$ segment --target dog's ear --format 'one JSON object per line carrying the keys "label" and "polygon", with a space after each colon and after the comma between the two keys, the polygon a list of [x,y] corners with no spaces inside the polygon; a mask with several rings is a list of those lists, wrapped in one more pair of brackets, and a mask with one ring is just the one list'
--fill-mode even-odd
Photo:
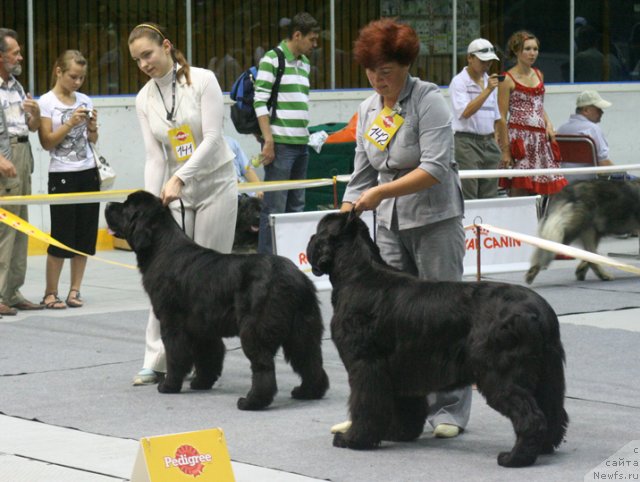
{"label": "dog's ear", "polygon": [[347,221],[348,223],[352,222],[355,219],[359,217],[359,215],[356,210],[355,207],[355,205],[356,204],[352,205],[352,209],[348,212]]}
{"label": "dog's ear", "polygon": [[151,246],[152,242],[152,230],[147,219],[142,218],[138,216],[134,216],[130,221],[129,225],[130,229],[126,237],[129,243],[134,251],[142,250]]}
{"label": "dog's ear", "polygon": [[331,241],[329,236],[314,234],[311,237],[307,247],[307,259],[311,266],[312,272],[315,276],[321,276],[330,272],[333,261],[333,255],[330,246]]}
{"label": "dog's ear", "polygon": [[356,234],[360,230],[360,226],[363,224],[360,218],[360,213],[356,212],[355,205],[347,214],[346,218],[346,222],[344,224],[342,231],[343,233],[347,233],[351,235]]}

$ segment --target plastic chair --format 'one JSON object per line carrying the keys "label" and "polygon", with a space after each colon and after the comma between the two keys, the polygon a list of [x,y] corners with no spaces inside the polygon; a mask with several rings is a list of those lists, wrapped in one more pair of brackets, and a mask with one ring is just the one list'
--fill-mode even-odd
{"label": "plastic chair", "polygon": [[[596,145],[593,139],[589,136],[575,135],[566,135],[557,134],[556,140],[560,148],[562,158],[561,167],[566,168],[598,166]],[[596,179],[596,174],[577,174],[575,175],[565,175],[567,181],[571,183],[580,180]]]}

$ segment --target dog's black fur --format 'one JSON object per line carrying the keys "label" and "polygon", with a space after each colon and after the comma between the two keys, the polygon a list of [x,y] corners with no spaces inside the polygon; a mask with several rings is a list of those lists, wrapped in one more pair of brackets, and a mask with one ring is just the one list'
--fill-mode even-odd
{"label": "dog's black fur", "polygon": [[412,441],[422,434],[428,410],[426,399],[428,393],[456,389],[475,383],[489,405],[511,420],[517,437],[514,448],[497,456],[501,466],[516,467],[533,464],[539,454],[552,452],[562,442],[569,419],[564,409],[564,351],[560,339],[558,319],[549,304],[535,292],[520,286],[488,282],[429,282],[401,272],[385,264],[363,221],[349,213],[331,213],[321,220],[307,247],[308,259],[315,275],[329,274],[333,287],[332,298],[334,313],[331,323],[331,335],[347,371],[351,390],[349,405],[352,425],[346,433],[334,435],[334,446],[371,450],[383,440]]}
{"label": "dog's black fur", "polygon": [[[539,237],[568,245],[579,238],[585,250],[596,253],[600,239],[604,236],[614,234],[627,234],[640,230],[640,180],[614,180],[599,179],[575,182],[570,184],[557,194],[552,197],[545,216],[539,224]],[[555,253],[537,248],[532,257],[531,266],[525,276],[526,282],[530,284],[541,270],[545,270],[555,257]],[[576,269],[575,273],[577,280],[584,280],[589,267],[602,280],[609,280],[613,278],[597,264],[581,261]]]}
{"label": "dog's black fur", "polygon": [[238,207],[233,248],[233,253],[254,253],[257,251],[260,216],[263,206],[263,201],[256,197],[242,194],[238,196]]}
{"label": "dog's black fur", "polygon": [[293,389],[291,397],[299,399],[321,399],[328,388],[328,378],[322,366],[321,341],[323,326],[314,285],[290,260],[279,256],[259,255],[227,255],[199,246],[184,234],[160,199],[143,190],[130,195],[124,203],[108,203],[105,213],[108,224],[116,236],[127,240],[136,254],[144,286],[161,327],[161,334],[167,357],[167,375],[158,386],[160,393],[180,392],[185,375],[195,365],[195,377],[191,382],[191,389],[210,389],[221,374],[225,352],[223,337],[240,336],[243,352],[251,362],[252,386],[245,398],[240,398],[237,405],[240,410],[257,410],[269,406],[277,391],[274,362],[275,353],[282,347],[285,358],[302,380],[301,385]]}

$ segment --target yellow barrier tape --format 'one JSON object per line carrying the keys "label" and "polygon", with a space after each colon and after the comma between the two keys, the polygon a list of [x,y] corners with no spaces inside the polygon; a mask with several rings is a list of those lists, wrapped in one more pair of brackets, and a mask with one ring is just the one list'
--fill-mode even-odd
{"label": "yellow barrier tape", "polygon": [[[62,194],[44,194],[24,196],[0,196],[0,205],[74,204],[84,202],[96,202],[121,201],[138,189],[120,190]],[[536,175],[557,174],[582,174],[586,173],[599,174],[622,172],[640,170],[640,164],[605,166],[581,168],[562,168],[529,170],[523,169],[464,170],[459,172],[459,177],[463,179],[513,177],[524,177]],[[254,183],[240,183],[237,190],[241,193],[261,192],[329,186],[335,182],[348,183],[352,174],[337,175],[332,179],[324,178],[301,180],[265,181]]]}
{"label": "yellow barrier tape", "polygon": [[570,246],[521,233],[516,232],[486,224],[476,224],[478,225],[465,226],[465,229],[477,226],[483,229],[507,236],[522,241],[526,243],[549,251],[566,255],[589,262],[602,265],[606,265],[624,271],[640,275],[640,267],[635,266],[619,262],[611,258]]}
{"label": "yellow barrier tape", "polygon": [[4,209],[0,208],[0,221],[17,230],[27,235],[35,238],[46,243],[72,252],[76,254],[88,257],[96,260],[130,269],[137,270],[136,266],[129,265],[87,254],[69,247],[58,241],[49,235],[43,232],[23,219]]}
{"label": "yellow barrier tape", "polygon": [[[60,194],[41,194],[22,196],[0,196],[0,206],[5,205],[19,205],[72,204],[117,201],[124,201],[128,195],[139,189],[130,189],[128,190],[116,190],[74,193]],[[334,180],[328,179],[320,178],[318,179],[279,181],[274,181],[251,183],[240,183],[237,190],[241,193],[260,191],[264,192],[271,191],[319,187],[332,185]]]}
{"label": "yellow barrier tape", "polygon": [[19,196],[6,196],[0,197],[0,205],[23,205],[60,204],[75,204],[114,201],[123,201],[130,194],[137,190],[132,189],[130,190],[118,190],[56,194],[42,194]]}

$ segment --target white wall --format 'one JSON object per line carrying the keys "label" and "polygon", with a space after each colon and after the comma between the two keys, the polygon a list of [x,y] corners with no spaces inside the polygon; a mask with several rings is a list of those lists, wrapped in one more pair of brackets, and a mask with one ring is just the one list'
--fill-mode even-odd
{"label": "white wall", "polygon": [[[594,89],[599,91],[603,98],[612,102],[613,106],[607,110],[603,118],[602,127],[610,147],[611,159],[618,164],[629,164],[640,163],[640,126],[637,121],[640,104],[640,83],[602,84],[554,85],[548,86],[544,106],[554,126],[559,126],[574,112],[576,94],[585,89]],[[100,151],[114,167],[118,176],[114,189],[134,189],[143,187],[144,150],[136,116],[134,96],[110,97],[94,97],[94,103],[99,112],[100,138],[98,145]],[[369,95],[370,90],[357,90],[312,92],[310,108],[311,125],[333,122],[347,122],[355,112],[360,102]],[[41,149],[36,135],[32,135],[32,145],[34,149],[35,167],[33,178],[33,194],[45,194],[47,190],[48,153]],[[252,136],[236,134],[229,117],[229,108],[231,101],[225,95],[225,134],[236,138],[249,157],[259,152],[259,145]],[[30,221],[45,231],[49,230],[49,207],[30,206]],[[104,219],[101,219],[101,227],[105,226]]]}

